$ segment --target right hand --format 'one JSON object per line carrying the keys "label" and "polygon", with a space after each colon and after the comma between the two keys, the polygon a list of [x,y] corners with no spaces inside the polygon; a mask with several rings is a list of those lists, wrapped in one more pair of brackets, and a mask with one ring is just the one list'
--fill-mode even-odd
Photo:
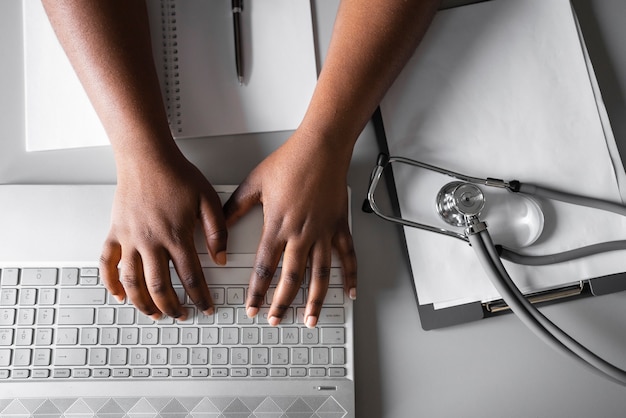
{"label": "right hand", "polygon": [[118,184],[113,202],[111,227],[102,252],[100,266],[104,283],[110,293],[120,300],[126,297],[143,313],[155,319],[161,318],[163,314],[183,320],[187,316],[172,286],[169,265],[171,260],[185,290],[198,309],[206,314],[212,314],[214,309],[194,243],[194,233],[197,223],[201,223],[209,252],[216,263],[222,265],[226,263],[227,230],[219,197],[208,181],[197,168],[181,155],[177,155],[165,162],[153,163],[138,160],[118,171]]}

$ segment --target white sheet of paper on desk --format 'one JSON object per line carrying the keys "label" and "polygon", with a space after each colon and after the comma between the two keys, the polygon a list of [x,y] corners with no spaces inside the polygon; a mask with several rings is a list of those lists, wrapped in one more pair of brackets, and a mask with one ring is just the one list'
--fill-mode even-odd
{"label": "white sheet of paper on desk", "polygon": [[[154,55],[164,94],[173,135],[180,138],[291,130],[296,128],[302,119],[316,83],[317,75],[314,46],[310,0],[269,0],[245,2],[242,24],[244,54],[244,85],[240,86],[236,77],[231,1],[173,0],[148,1]],[[109,144],[105,132],[55,36],[39,1],[23,0],[24,22],[26,109],[26,142],[28,151],[71,148]],[[165,84],[166,73],[172,87],[167,94]],[[163,33],[177,37],[164,41]],[[176,61],[177,69],[170,65]]]}
{"label": "white sheet of paper on desk", "polygon": [[[513,179],[615,201],[621,201],[616,172],[623,176],[623,167],[613,164],[585,60],[569,0],[524,0],[487,2],[439,12],[422,43],[380,105],[391,154],[410,157],[474,176]],[[477,301],[500,299],[470,247],[462,241],[410,228],[404,228],[419,302],[440,308]],[[547,225],[539,241],[524,251],[535,254],[553,253],[591,243],[626,238],[626,221],[619,216],[557,203],[543,202]],[[543,290],[586,279],[626,270],[626,255],[613,253],[553,266],[528,267],[505,263],[513,278],[523,291]],[[402,216],[443,225],[433,210],[436,193],[449,179],[414,170],[410,172],[393,167]]]}

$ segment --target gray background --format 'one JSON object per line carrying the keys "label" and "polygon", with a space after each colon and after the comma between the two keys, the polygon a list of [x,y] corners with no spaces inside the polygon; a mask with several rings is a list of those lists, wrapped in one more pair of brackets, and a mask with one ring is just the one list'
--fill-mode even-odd
{"label": "gray background", "polygon": [[[368,124],[356,147],[349,176],[354,198],[353,217],[354,238],[359,259],[359,287],[356,308],[356,353],[357,417],[476,417],[481,416],[518,417],[622,417],[626,415],[626,389],[589,373],[543,344],[512,315],[508,315],[445,329],[425,332],[421,329],[407,262],[403,255],[401,236],[398,229],[360,211],[360,203],[365,195],[369,173],[378,151],[372,127]],[[111,183],[115,181],[115,167],[109,147],[25,154],[23,148],[23,125],[21,1],[3,0],[0,4],[0,49],[2,60],[0,83],[0,183]],[[623,41],[626,37],[626,3],[622,0],[573,0],[619,146],[626,147],[626,46]],[[554,305],[543,309],[544,313],[606,359],[626,369],[626,294],[621,293]],[[180,141],[180,147],[214,184],[237,184],[260,161],[288,137],[288,132]],[[325,55],[338,2],[334,0],[313,0],[320,61]],[[73,115],[66,115],[70,124]],[[0,207],[11,202],[0,202]]]}

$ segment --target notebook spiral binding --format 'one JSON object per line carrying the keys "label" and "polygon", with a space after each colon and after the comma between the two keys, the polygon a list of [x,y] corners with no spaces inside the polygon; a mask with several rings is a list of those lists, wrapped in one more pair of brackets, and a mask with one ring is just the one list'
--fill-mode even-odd
{"label": "notebook spiral binding", "polygon": [[171,130],[174,135],[178,135],[183,132],[180,90],[180,79],[178,57],[177,15],[176,10],[176,2],[173,0],[161,0],[161,15],[162,37],[163,57],[164,91],[167,116]]}

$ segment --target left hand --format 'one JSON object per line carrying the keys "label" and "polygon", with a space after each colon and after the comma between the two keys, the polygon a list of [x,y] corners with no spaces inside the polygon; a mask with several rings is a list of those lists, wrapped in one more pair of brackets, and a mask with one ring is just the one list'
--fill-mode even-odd
{"label": "left hand", "polygon": [[349,297],[356,298],[357,264],[348,219],[347,168],[349,161],[339,162],[334,150],[320,142],[311,141],[308,135],[296,131],[289,140],[257,166],[241,184],[224,206],[227,225],[231,225],[258,203],[263,204],[264,224],[251,277],[246,305],[248,316],[253,317],[258,313],[282,255],[283,258],[281,275],[268,314],[268,322],[272,325],[278,325],[297,293],[304,279],[308,261],[310,260],[310,282],[305,314],[305,323],[309,328],[316,325],[328,287],[333,249],[337,252],[343,268],[344,288]]}

